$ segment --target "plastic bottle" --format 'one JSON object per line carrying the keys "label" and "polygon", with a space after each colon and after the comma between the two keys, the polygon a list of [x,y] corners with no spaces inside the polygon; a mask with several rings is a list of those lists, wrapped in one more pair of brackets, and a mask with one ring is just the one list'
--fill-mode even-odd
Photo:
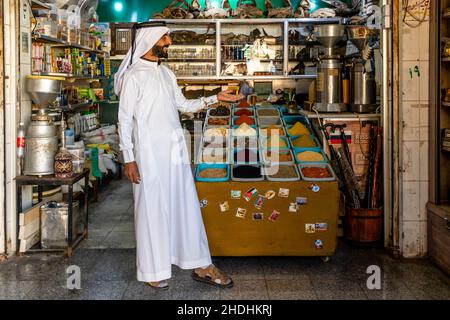
{"label": "plastic bottle", "polygon": [[25,131],[25,126],[23,122],[20,122],[18,130],[17,141],[17,157],[21,159],[22,158],[24,157],[26,140]]}

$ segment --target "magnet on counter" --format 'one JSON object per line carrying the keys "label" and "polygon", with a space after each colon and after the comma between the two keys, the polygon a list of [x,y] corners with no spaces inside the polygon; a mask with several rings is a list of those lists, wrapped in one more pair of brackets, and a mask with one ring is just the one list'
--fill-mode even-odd
{"label": "magnet on counter", "polygon": [[315,226],[316,231],[327,231],[328,229],[328,224],[326,223],[316,223]]}
{"label": "magnet on counter", "polygon": [[229,205],[228,201],[223,201],[225,202],[221,202],[219,205],[221,213],[222,212],[227,212],[229,209]]}
{"label": "magnet on counter", "polygon": [[290,197],[289,196],[289,194],[290,190],[285,188],[279,188],[279,191],[278,196],[284,198]]}
{"label": "magnet on counter", "polygon": [[314,245],[316,249],[323,249],[323,244],[322,240],[319,239],[315,241]]}
{"label": "magnet on counter", "polygon": [[316,224],[305,224],[305,232],[309,234],[311,234],[315,233],[316,230],[315,225]]}
{"label": "magnet on counter", "polygon": [[298,211],[298,207],[296,203],[290,203],[289,206],[289,212],[297,213]]}
{"label": "magnet on counter", "polygon": [[261,210],[263,205],[264,200],[264,196],[260,195],[258,195],[256,200],[254,204],[257,209]]}
{"label": "magnet on counter", "polygon": [[206,207],[208,204],[208,200],[206,199],[202,199],[200,202],[200,208]]}
{"label": "magnet on counter", "polygon": [[269,220],[273,222],[275,222],[278,218],[280,214],[278,211],[274,210],[273,211],[269,217]]}
{"label": "magnet on counter", "polygon": [[240,199],[241,197],[241,191],[239,190],[231,190],[231,198],[234,199]]}
{"label": "magnet on counter", "polygon": [[247,210],[242,208],[238,208],[236,213],[236,217],[241,218],[245,218],[246,212]]}
{"label": "magnet on counter", "polygon": [[254,221],[262,221],[264,218],[264,214],[262,213],[253,213],[252,216]]}
{"label": "magnet on counter", "polygon": [[296,204],[299,205],[299,206],[307,203],[307,198],[305,197],[296,197]]}
{"label": "magnet on counter", "polygon": [[253,197],[258,195],[258,190],[254,187],[250,189],[245,193],[244,198],[246,201],[250,201]]}
{"label": "magnet on counter", "polygon": [[276,194],[275,191],[271,190],[268,190],[265,195],[265,198],[269,199],[269,200],[274,198]]}

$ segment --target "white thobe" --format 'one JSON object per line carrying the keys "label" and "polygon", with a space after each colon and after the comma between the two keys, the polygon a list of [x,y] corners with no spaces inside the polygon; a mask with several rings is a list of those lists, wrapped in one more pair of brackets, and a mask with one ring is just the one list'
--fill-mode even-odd
{"label": "white thobe", "polygon": [[193,269],[211,264],[211,258],[197,194],[190,164],[188,152],[179,118],[178,112],[194,112],[203,108],[204,104],[216,101],[217,97],[205,99],[187,100],[177,84],[175,74],[165,66],[141,59],[125,75],[120,96],[119,122],[120,145],[126,163],[136,161],[140,172],[141,182],[133,185],[137,257],[137,280],[147,282],[160,281],[171,277],[171,265],[174,264],[183,269]]}

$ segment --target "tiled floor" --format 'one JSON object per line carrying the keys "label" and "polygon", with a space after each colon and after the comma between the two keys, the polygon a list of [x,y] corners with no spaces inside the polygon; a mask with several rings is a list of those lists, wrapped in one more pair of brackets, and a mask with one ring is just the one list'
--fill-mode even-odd
{"label": "tiled floor", "polygon": [[[220,289],[196,282],[191,279],[191,271],[174,267],[169,289],[165,291],[155,291],[144,284],[136,281],[132,202],[130,185],[114,181],[111,186],[102,193],[99,203],[91,206],[90,237],[75,253],[73,257],[69,259],[57,256],[35,255],[11,258],[4,263],[0,263],[0,299],[314,299],[450,299],[450,279],[427,260],[395,260],[379,249],[353,249],[341,241],[337,253],[327,264],[316,258],[284,257],[214,258],[214,263],[233,277],[235,285],[232,289]],[[369,265],[378,265],[382,271],[381,290],[368,290],[366,283],[368,276],[365,271]],[[73,265],[80,266],[81,275],[81,290],[67,290],[67,267]]]}

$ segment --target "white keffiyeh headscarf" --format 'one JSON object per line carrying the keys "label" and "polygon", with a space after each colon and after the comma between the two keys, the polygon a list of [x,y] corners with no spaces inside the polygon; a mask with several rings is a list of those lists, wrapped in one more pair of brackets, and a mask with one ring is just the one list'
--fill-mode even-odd
{"label": "white keffiyeh headscarf", "polygon": [[136,38],[134,44],[134,54],[132,53],[133,47],[129,49],[127,54],[121,64],[118,71],[114,77],[114,90],[116,95],[120,95],[123,79],[127,70],[138,62],[142,56],[146,54],[165,34],[169,33],[169,28],[162,26],[154,26],[150,27],[145,27],[137,30],[136,34]]}

